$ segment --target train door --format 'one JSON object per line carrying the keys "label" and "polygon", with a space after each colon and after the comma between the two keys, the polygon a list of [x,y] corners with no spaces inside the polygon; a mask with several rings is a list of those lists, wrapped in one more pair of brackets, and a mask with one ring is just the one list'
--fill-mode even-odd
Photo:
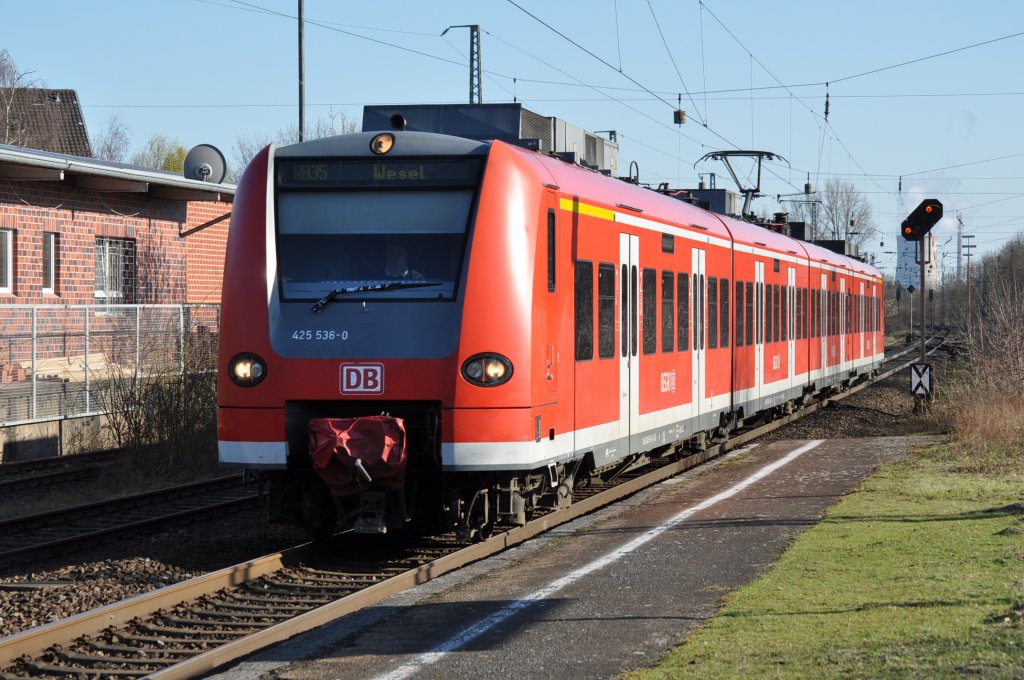
{"label": "train door", "polygon": [[639,371],[637,351],[638,347],[638,284],[639,236],[620,233],[620,338],[619,403],[620,409],[618,438],[626,447],[626,452],[635,452],[639,450],[639,439],[636,435],[639,425]]}
{"label": "train door", "polygon": [[706,390],[705,326],[706,312],[705,274],[706,256],[706,251],[695,247],[692,252],[692,292],[693,328],[692,380],[691,403],[693,407],[693,417],[697,418],[707,410],[704,405]]}
{"label": "train door", "polygon": [[865,330],[867,326],[865,317],[867,301],[865,297],[865,285],[862,280],[859,284],[859,293],[856,298],[857,302],[858,310],[856,332],[857,351],[856,358],[862,359],[867,355],[866,344]]}
{"label": "train door", "polygon": [[796,383],[796,364],[796,332],[795,297],[796,269],[791,266],[788,270],[788,284],[786,289],[785,302],[787,309],[787,355],[788,366],[787,371],[788,377],[787,384],[790,388]]}
{"label": "train door", "polygon": [[[559,368],[558,364],[559,330],[558,298],[556,294],[556,264],[560,255],[558,251],[559,231],[556,227],[558,198],[554,191],[546,191],[545,196],[545,203],[549,206],[546,211],[546,245],[547,293],[544,301],[543,322],[545,326],[543,364],[547,400],[557,400]],[[535,315],[535,323],[540,315]]]}
{"label": "train door", "polygon": [[764,376],[764,269],[764,263],[759,261],[755,263],[755,294],[756,298],[755,311],[755,371],[754,392],[755,398],[760,398],[763,392]]}
{"label": "train door", "polygon": [[821,345],[821,370],[823,378],[828,375],[828,364],[829,348],[831,339],[829,333],[830,326],[828,315],[828,300],[830,293],[827,286],[828,275],[822,272],[820,280],[821,288],[819,298],[819,326]]}
{"label": "train door", "polygon": [[849,330],[847,327],[847,311],[846,288],[846,279],[840,276],[840,283],[839,302],[837,311],[838,315],[839,341],[839,359],[841,372],[847,369],[848,354],[846,350]]}

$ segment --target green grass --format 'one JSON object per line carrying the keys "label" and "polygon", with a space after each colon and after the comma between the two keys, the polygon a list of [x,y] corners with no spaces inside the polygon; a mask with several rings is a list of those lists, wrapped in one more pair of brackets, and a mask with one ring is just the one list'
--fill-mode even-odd
{"label": "green grass", "polygon": [[870,678],[1024,678],[1024,458],[1018,453],[1000,456],[999,474],[971,462],[971,453],[951,445],[917,454],[881,469],[830,511],[824,521],[800,536],[769,574],[729,595],[722,611],[653,669],[629,674],[630,680],[652,680],[656,678],[840,678],[857,677]]}

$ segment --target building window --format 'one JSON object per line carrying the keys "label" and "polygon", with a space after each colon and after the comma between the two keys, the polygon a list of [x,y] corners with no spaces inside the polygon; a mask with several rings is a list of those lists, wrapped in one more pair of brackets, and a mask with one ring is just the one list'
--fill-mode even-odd
{"label": "building window", "polygon": [[43,236],[42,261],[43,270],[42,273],[42,292],[47,293],[55,293],[56,289],[57,269],[57,234],[50,232],[44,232]]}
{"label": "building window", "polygon": [[103,238],[97,237],[96,242],[95,267],[95,297],[97,301],[106,304],[132,304],[135,299],[136,278],[135,245],[134,240]]}
{"label": "building window", "polygon": [[9,293],[13,292],[13,231],[9,230],[0,230],[0,293]]}

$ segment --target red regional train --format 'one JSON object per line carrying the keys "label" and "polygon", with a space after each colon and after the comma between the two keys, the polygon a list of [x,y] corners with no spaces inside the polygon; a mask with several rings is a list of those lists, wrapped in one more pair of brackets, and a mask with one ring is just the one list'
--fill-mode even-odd
{"label": "red regional train", "polygon": [[263,150],[250,164],[237,189],[226,257],[219,365],[219,458],[222,463],[256,469],[267,484],[272,516],[296,519],[324,533],[338,528],[379,533],[406,526],[417,513],[437,511],[468,537],[483,535],[495,525],[522,525],[531,509],[568,505],[574,486],[610,477],[662,455],[702,447],[749,419],[786,412],[804,400],[870,375],[883,359],[883,281],[877,269],[825,249],[515,145],[419,132],[358,133]]}

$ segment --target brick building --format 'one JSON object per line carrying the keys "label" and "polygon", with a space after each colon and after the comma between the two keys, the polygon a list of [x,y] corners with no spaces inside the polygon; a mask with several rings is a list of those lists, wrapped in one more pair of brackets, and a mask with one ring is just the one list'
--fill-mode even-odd
{"label": "brick building", "polygon": [[0,304],[219,303],[223,261],[234,186],[188,179],[176,174],[88,158],[0,145]]}

